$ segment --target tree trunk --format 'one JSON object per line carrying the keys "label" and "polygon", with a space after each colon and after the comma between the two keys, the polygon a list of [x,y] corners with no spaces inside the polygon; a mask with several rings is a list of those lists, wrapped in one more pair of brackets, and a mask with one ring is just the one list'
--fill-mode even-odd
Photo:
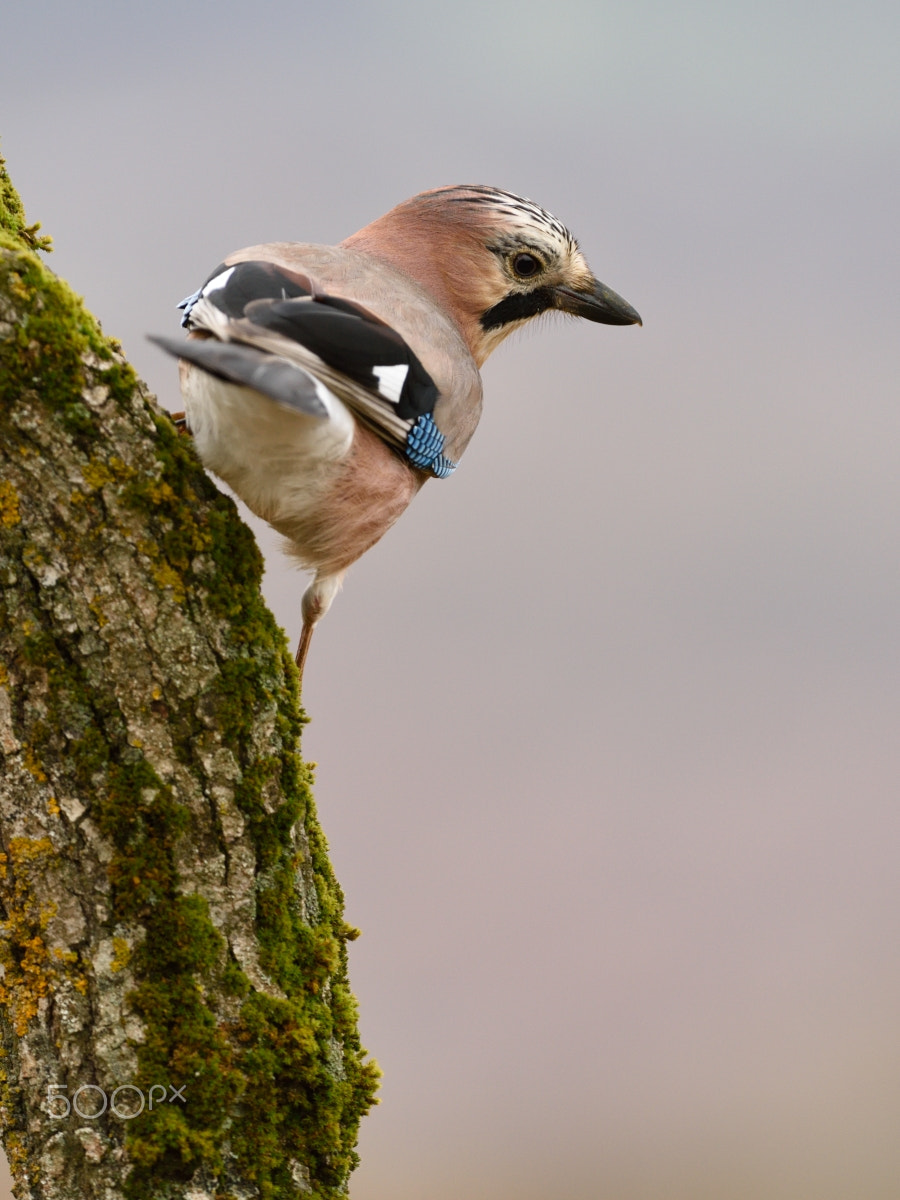
{"label": "tree trunk", "polygon": [[346,974],[347,927],[298,748],[302,717],[291,653],[260,596],[261,558],[251,535],[122,357],[74,296],[37,258],[44,245],[24,216],[0,159],[0,862],[0,1027],[0,1100],[5,1145],[21,1200],[334,1197],[346,1193],[360,1118],[373,1102],[378,1070],[361,1049]]}

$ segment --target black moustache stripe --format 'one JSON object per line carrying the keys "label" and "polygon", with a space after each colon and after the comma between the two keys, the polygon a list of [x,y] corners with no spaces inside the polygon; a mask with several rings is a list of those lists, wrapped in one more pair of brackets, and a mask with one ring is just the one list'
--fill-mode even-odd
{"label": "black moustache stripe", "polygon": [[516,292],[508,294],[505,298],[482,314],[480,321],[482,329],[487,331],[501,327],[506,324],[530,318],[555,307],[554,299],[551,290],[545,287],[537,289],[531,292],[521,293]]}

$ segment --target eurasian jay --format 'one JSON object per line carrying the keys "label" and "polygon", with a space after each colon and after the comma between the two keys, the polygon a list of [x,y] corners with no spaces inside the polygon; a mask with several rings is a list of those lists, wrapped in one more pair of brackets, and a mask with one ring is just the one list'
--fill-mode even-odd
{"label": "eurasian jay", "polygon": [[232,253],[181,306],[189,340],[150,339],[179,359],[185,422],[202,461],[287,540],[286,550],[315,575],[302,598],[302,630],[296,658],[301,677],[314,626],[329,609],[349,566],[384,535],[429,477],[446,478],[454,471],[478,423],[482,404],[481,365],[504,338],[536,316],[553,310],[611,325],[641,324],[637,311],[593,276],[573,236],[559,220],[529,200],[490,186],[448,186],[416,195],[334,247],[303,243],[262,244]]}

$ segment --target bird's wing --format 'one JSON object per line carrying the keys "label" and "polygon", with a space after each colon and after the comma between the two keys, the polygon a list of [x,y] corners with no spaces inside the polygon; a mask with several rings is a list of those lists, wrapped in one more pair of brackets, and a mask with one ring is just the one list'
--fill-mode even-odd
{"label": "bird's wing", "polygon": [[[441,476],[453,468],[443,454],[443,439],[431,415],[439,398],[439,389],[409,345],[397,331],[359,303],[321,291],[307,275],[270,261],[248,261],[220,265],[199,290],[180,304],[184,311],[182,324],[191,331],[213,336],[220,345],[197,339],[183,345],[180,354],[209,371],[253,387],[279,402],[312,414],[316,404],[315,388],[302,387],[296,377],[303,373],[324,385],[390,444],[403,453],[411,464]],[[227,345],[233,349],[227,371],[223,363],[222,354]],[[171,339],[158,339],[158,344],[173,353]]]}

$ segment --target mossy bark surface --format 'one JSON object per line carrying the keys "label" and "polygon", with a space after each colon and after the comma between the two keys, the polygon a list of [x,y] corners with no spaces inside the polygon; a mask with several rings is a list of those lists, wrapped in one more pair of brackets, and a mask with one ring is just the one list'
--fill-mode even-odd
{"label": "mossy bark surface", "polygon": [[7,1152],[21,1200],[335,1197],[346,1193],[360,1118],[373,1101],[378,1071],[361,1050],[346,969],[346,941],[351,938],[298,749],[302,717],[289,647],[260,597],[261,560],[252,536],[132,371],[72,293],[38,259],[41,240],[25,216],[0,160],[0,922],[0,1113]]}

